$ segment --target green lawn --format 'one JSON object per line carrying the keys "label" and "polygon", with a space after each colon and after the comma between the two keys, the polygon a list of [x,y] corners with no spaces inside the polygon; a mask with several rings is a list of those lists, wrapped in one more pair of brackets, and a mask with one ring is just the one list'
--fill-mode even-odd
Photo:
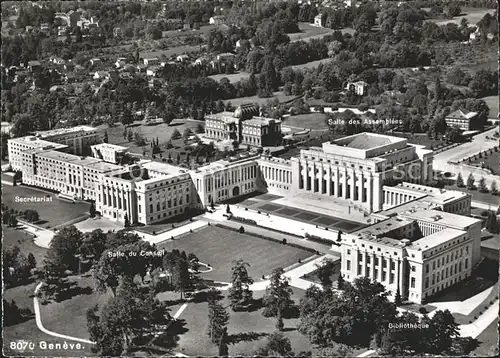
{"label": "green lawn", "polygon": [[498,356],[499,350],[498,319],[497,319],[489,325],[477,338],[479,345],[474,351],[469,354],[474,357]]}
{"label": "green lawn", "polygon": [[470,164],[482,168],[482,167],[490,169],[494,175],[500,175],[500,153],[498,152],[493,152],[489,154],[486,158],[483,153],[482,158],[472,159]]}
{"label": "green lawn", "polygon": [[238,106],[242,104],[246,104],[251,103],[261,105],[266,105],[270,101],[278,100],[281,103],[289,101],[293,99],[298,96],[290,95],[286,95],[282,92],[278,91],[273,93],[273,97],[267,98],[259,98],[258,96],[254,96],[235,98],[224,101],[226,103],[230,102],[234,106]]}
{"label": "green lawn", "polygon": [[425,20],[430,22],[434,22],[440,25],[443,25],[449,23],[454,23],[460,25],[462,18],[466,18],[469,24],[475,25],[479,21],[481,20],[483,16],[487,13],[493,15],[494,9],[478,8],[473,8],[463,7],[460,15],[455,17],[452,19],[435,19]]}
{"label": "green lawn", "polygon": [[[86,217],[90,204],[83,202],[78,202],[74,203],[59,199],[56,194],[47,192],[33,188],[21,186],[15,186],[3,185],[2,202],[8,207],[22,212],[28,209],[36,210],[39,213],[40,219],[39,225],[46,227],[50,226],[52,228],[73,220]],[[16,197],[51,197],[53,201],[47,202],[30,203],[20,202],[16,202]]]}
{"label": "green lawn", "polygon": [[22,252],[27,256],[29,253],[33,253],[37,263],[37,267],[44,263],[43,262],[47,251],[47,249],[37,246],[33,241],[33,235],[26,232],[19,228],[12,228],[4,226],[2,227],[3,235],[3,248],[9,248],[14,246],[18,246]]}
{"label": "green lawn", "polygon": [[490,109],[488,117],[491,118],[496,119],[498,118],[499,110],[499,97],[497,96],[488,96],[486,97],[480,98],[485,101],[489,108]]}
{"label": "green lawn", "polygon": [[241,72],[230,74],[218,74],[209,76],[209,78],[211,78],[218,82],[223,78],[227,78],[228,79],[230,83],[235,83],[241,80],[241,79],[245,79],[249,77],[251,75],[250,74],[244,71],[239,71]]}
{"label": "green lawn", "polygon": [[[83,293],[58,303],[51,303],[40,306],[43,327],[49,330],[58,333],[85,339],[89,339],[86,320],[86,311],[96,303],[103,304],[109,298],[105,295],[100,296],[94,293],[88,294]],[[20,339],[33,341],[38,345],[40,341],[63,344],[65,340],[48,335],[40,331],[36,324],[35,319],[33,318],[27,321],[4,329],[4,336],[5,346],[8,347],[10,342]],[[28,285],[11,288],[4,291],[4,298],[8,300],[15,300],[18,306],[22,308],[30,308],[34,313],[33,299],[33,295],[36,283],[32,283]],[[26,355],[47,356],[70,356],[93,355],[90,350],[90,345],[83,344],[84,348],[81,350],[54,351],[43,350],[37,347],[34,352],[27,352]],[[74,278],[70,279],[76,281],[78,287],[82,288],[93,287],[91,278]]]}
{"label": "green lawn", "polygon": [[[276,319],[263,317],[260,309],[250,312],[233,312],[229,307],[227,309],[230,314],[228,329],[229,338],[233,343],[229,345],[229,355],[233,356],[240,355],[249,355],[259,347],[265,344],[267,335],[275,331]],[[208,325],[208,305],[206,302],[200,303],[190,303],[179,318],[186,321],[184,328],[188,330],[179,336],[178,347],[174,349],[190,356],[215,356],[219,353],[217,347],[211,343],[207,333]],[[295,330],[299,321],[297,318],[289,318],[284,320],[285,330],[285,334],[290,340],[295,353],[311,350],[311,346],[307,337],[302,335]],[[292,288],[294,293],[292,298],[297,305],[304,293],[301,289]],[[253,294],[255,299],[261,298],[264,292],[258,292]],[[229,306],[229,301],[225,297],[223,301],[225,306]]]}
{"label": "green lawn", "polygon": [[319,130],[324,130],[328,129],[328,125],[326,123],[326,115],[321,113],[312,113],[308,114],[304,114],[293,116],[287,117],[283,120],[282,125],[284,126],[297,127],[303,129],[308,128],[306,129]]}
{"label": "green lawn", "polygon": [[[446,185],[445,187],[446,189],[462,191],[471,194],[472,198],[473,201],[477,201],[489,204],[492,204],[492,206],[496,206],[500,205],[500,196],[496,196],[489,193],[482,193],[477,190],[467,190],[467,188],[460,188],[455,185]],[[497,185],[500,185],[500,182],[498,182]],[[464,178],[465,182],[467,178]],[[481,178],[475,178],[477,180]]]}
{"label": "green lawn", "polygon": [[168,251],[175,249],[196,254],[201,262],[209,264],[214,270],[201,276],[205,279],[226,282],[230,281],[232,261],[242,259],[250,263],[249,274],[256,280],[260,280],[262,275],[269,275],[273,269],[280,267],[285,268],[312,255],[310,252],[297,248],[271,241],[213,226],[209,226],[201,230],[172,241],[159,244],[159,248],[164,248]]}

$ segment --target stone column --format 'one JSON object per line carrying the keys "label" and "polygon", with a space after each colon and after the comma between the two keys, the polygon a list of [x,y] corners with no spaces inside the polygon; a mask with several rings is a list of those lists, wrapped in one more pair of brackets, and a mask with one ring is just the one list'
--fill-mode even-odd
{"label": "stone column", "polygon": [[344,168],[342,172],[343,172],[342,186],[343,186],[342,194],[342,198],[345,199],[347,198],[347,185],[348,181],[347,176],[347,170]]}
{"label": "stone column", "polygon": [[382,257],[381,255],[377,255],[378,263],[378,275],[377,280],[378,282],[382,282]]}
{"label": "stone column", "polygon": [[371,266],[372,268],[371,277],[374,282],[377,278],[375,275],[375,267],[376,269],[375,260],[375,253],[371,253]]}
{"label": "stone column", "polygon": [[327,169],[327,182],[326,180],[327,188],[327,194],[328,196],[332,195],[331,188],[332,190],[332,177],[331,166],[329,165]]}
{"label": "stone column", "polygon": [[351,182],[350,193],[350,197],[353,202],[355,198],[355,185],[356,179],[355,172],[354,170],[350,170]]}
{"label": "stone column", "polygon": [[308,190],[307,186],[308,170],[308,165],[307,160],[304,160],[302,169],[303,171],[303,175],[302,173],[303,179],[303,190]]}
{"label": "stone column", "polygon": [[362,203],[363,201],[363,191],[364,183],[363,185],[364,177],[363,172],[361,172],[359,178],[358,196],[358,201]]}
{"label": "stone column", "polygon": [[372,193],[373,177],[370,175],[367,179],[367,200],[369,212],[372,212],[373,210],[373,202]]}
{"label": "stone column", "polygon": [[319,167],[320,173],[318,179],[318,192],[321,194],[323,194],[323,184],[324,176],[323,172],[324,170],[323,165],[320,165],[320,169]]}
{"label": "stone column", "polygon": [[367,269],[367,255],[366,251],[363,251],[362,254],[363,258],[362,267],[362,272],[361,272],[363,277],[366,277]]}
{"label": "stone column", "polygon": [[313,160],[312,164],[311,173],[311,192],[313,192],[314,193],[316,188],[315,188],[316,170],[316,164]]}

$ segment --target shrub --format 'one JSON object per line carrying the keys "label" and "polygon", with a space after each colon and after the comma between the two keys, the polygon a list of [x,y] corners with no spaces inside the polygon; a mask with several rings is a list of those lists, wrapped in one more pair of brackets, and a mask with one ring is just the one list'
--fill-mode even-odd
{"label": "shrub", "polygon": [[288,244],[287,243],[287,239],[285,238],[283,238],[282,243],[284,245]]}
{"label": "shrub", "polygon": [[156,235],[156,231],[153,231],[152,234],[155,235]]}
{"label": "shrub", "polygon": [[239,230],[238,228],[239,233],[244,233],[245,231],[244,227],[242,226],[240,226]]}
{"label": "shrub", "polygon": [[428,312],[426,308],[424,307],[420,307],[419,310],[420,313],[423,314],[427,314]]}

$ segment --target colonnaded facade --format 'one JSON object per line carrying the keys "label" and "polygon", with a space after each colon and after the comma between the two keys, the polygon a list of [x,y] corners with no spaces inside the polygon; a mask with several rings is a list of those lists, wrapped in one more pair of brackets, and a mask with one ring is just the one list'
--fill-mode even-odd
{"label": "colonnaded facade", "polygon": [[[470,276],[474,267],[480,262],[481,221],[470,217],[471,196],[465,193],[435,188],[424,184],[432,181],[432,151],[407,143],[406,139],[377,134],[363,133],[347,137],[315,147],[301,150],[297,156],[286,159],[254,154],[241,154],[191,170],[156,161],[145,160],[129,165],[119,165],[128,148],[100,143],[95,131],[88,128],[70,129],[57,131],[56,142],[51,142],[52,135],[42,134],[8,140],[9,159],[13,169],[22,171],[22,183],[57,191],[65,198],[95,201],[97,210],[106,218],[123,222],[127,216],[132,224],[152,224],[200,209],[254,192],[268,192],[273,194],[290,196],[308,193],[311,198],[334,199],[336,204],[359,205],[369,216],[372,224],[357,231],[341,235],[340,249],[341,255],[341,273],[348,282],[363,276],[382,283],[394,297],[398,291],[404,299],[418,303],[425,302],[429,297]],[[94,157],[80,156],[89,146]]]}
{"label": "colonnaded facade", "polygon": [[[432,151],[407,143],[406,139],[377,134],[363,133],[347,137],[315,147],[301,150],[298,156],[287,159],[248,154],[239,155],[212,163],[193,170],[185,170],[169,164],[144,160],[132,166],[118,164],[128,148],[99,142],[96,132],[87,127],[67,130],[66,136],[64,130],[58,130],[55,143],[49,141],[50,135],[42,133],[34,136],[12,139],[8,141],[9,159],[13,169],[23,172],[23,183],[51,189],[76,199],[96,200],[96,205],[105,217],[123,221],[126,212],[130,221],[147,224],[160,221],[184,212],[187,207],[204,207],[257,191],[263,191],[280,195],[292,195],[306,193],[326,199],[331,198],[346,205],[356,205],[368,214],[382,210],[387,205],[408,199],[410,195],[396,199],[384,189],[387,184],[404,181],[424,184],[432,179]],[[177,205],[173,205],[174,196],[164,196],[164,202],[156,203],[140,202],[152,192],[161,187],[161,192],[178,181],[182,182],[184,199],[176,201]],[[83,151],[88,144],[94,157],[84,157],[71,153]],[[169,192],[179,194],[179,185],[174,185]],[[125,206],[123,200],[129,190],[131,196]],[[121,199],[112,199],[112,193],[120,193]],[[130,174],[138,171],[142,173],[138,178]],[[190,200],[185,200],[188,193]]]}

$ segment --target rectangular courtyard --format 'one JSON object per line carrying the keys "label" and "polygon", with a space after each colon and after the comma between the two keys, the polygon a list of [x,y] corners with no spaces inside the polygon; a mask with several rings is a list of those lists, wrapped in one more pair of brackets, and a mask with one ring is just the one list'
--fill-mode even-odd
{"label": "rectangular courtyard", "polygon": [[272,241],[214,226],[210,226],[203,229],[179,238],[173,241],[169,241],[158,245],[158,249],[163,248],[169,251],[176,249],[197,255],[200,261],[213,267],[212,271],[201,275],[203,279],[225,282],[230,282],[232,261],[242,259],[250,264],[249,273],[256,281],[260,280],[262,275],[269,275],[273,269],[280,267],[284,268],[312,256],[311,252],[298,248]]}

